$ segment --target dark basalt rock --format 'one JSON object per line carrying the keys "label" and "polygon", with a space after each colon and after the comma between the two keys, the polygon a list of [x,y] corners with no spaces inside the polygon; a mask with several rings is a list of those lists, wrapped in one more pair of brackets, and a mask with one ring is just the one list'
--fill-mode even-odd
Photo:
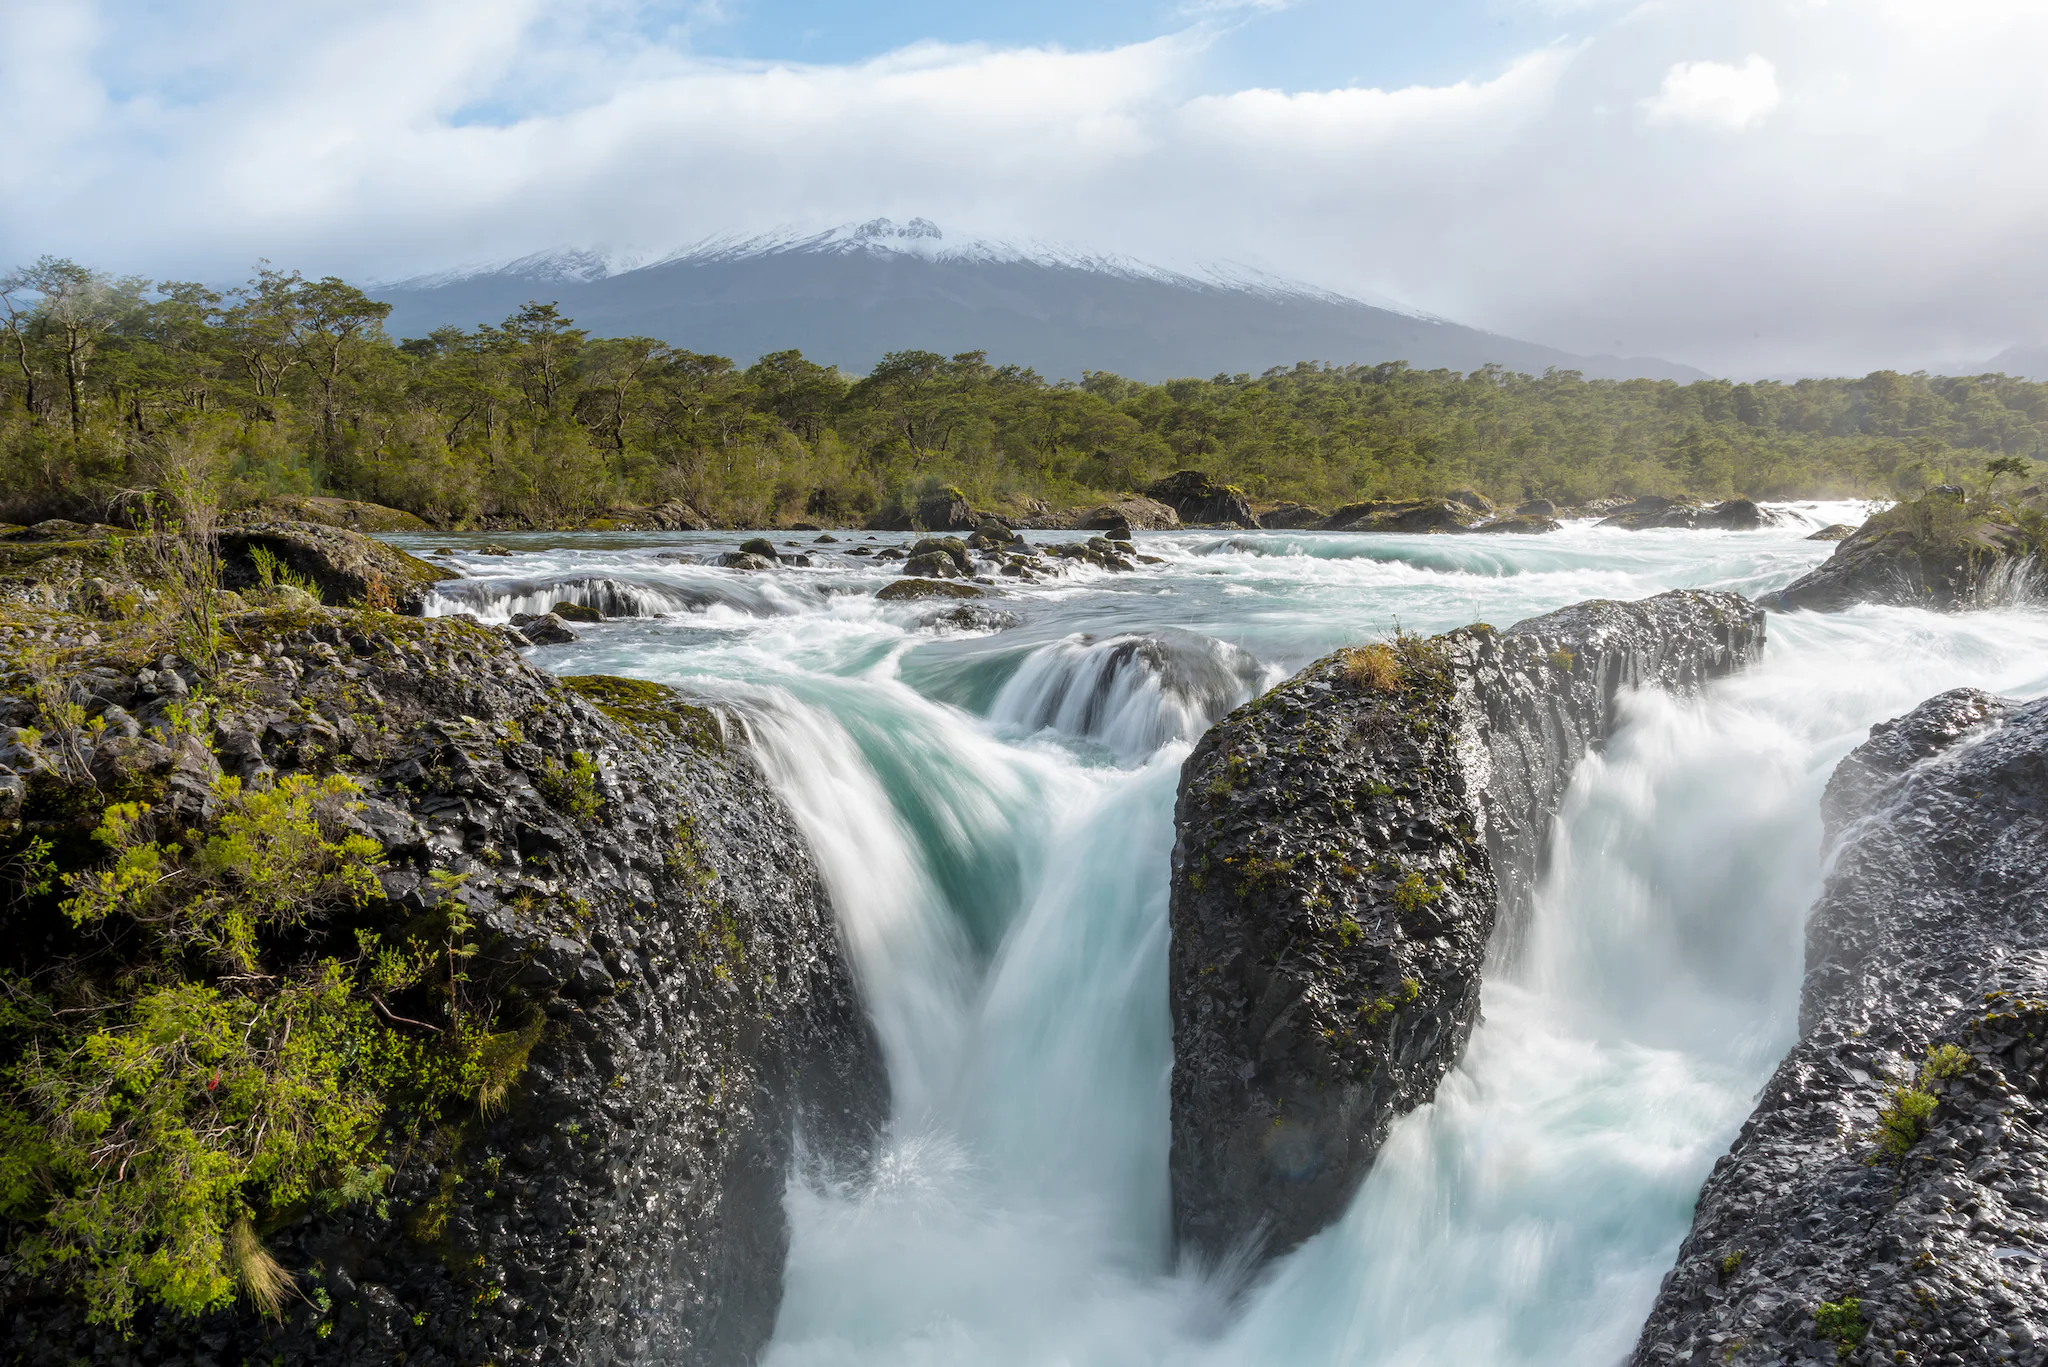
{"label": "dark basalt rock", "polygon": [[1143,492],[1147,498],[1170,507],[1182,523],[1193,525],[1231,525],[1255,529],[1259,524],[1243,492],[1236,487],[1217,483],[1209,476],[1196,470],[1181,470],[1147,487]]}
{"label": "dark basalt rock", "polygon": [[1308,505],[1293,503],[1285,503],[1258,514],[1257,521],[1260,528],[1272,530],[1292,530],[1318,528],[1329,516],[1321,509]]}
{"label": "dark basalt rock", "polygon": [[260,583],[251,553],[260,546],[281,561],[285,568],[310,580],[327,603],[338,605],[363,601],[371,595],[373,583],[381,583],[401,612],[417,615],[432,584],[461,576],[354,530],[305,522],[265,522],[220,530],[218,538],[223,587],[240,590]]}
{"label": "dark basalt rock", "polygon": [[1374,500],[1344,505],[1331,514],[1321,525],[1322,530],[1360,532],[1403,533],[1460,533],[1485,519],[1485,514],[1463,504],[1444,499],[1398,501]]}
{"label": "dark basalt rock", "polygon": [[598,623],[604,621],[604,614],[596,608],[566,601],[557,601],[549,610],[551,614],[565,622],[573,622],[587,624]]}
{"label": "dark basalt rock", "polygon": [[967,543],[956,537],[927,537],[919,540],[910,549],[904,573],[921,573],[910,568],[913,564],[928,563],[933,558],[950,563],[951,571],[964,578],[972,574],[972,560]]}
{"label": "dark basalt rock", "polygon": [[[985,590],[973,584],[961,582],[948,578],[907,577],[884,586],[874,595],[878,601],[908,601],[926,598],[978,598],[985,595]],[[951,565],[942,557],[933,557],[937,565]]]}
{"label": "dark basalt rock", "polygon": [[513,614],[510,625],[527,642],[535,646],[573,643],[579,638],[558,613],[552,611],[541,615]]}
{"label": "dark basalt rock", "polygon": [[1632,530],[1681,529],[1755,530],[1781,525],[1791,520],[1790,515],[1764,507],[1747,498],[1733,499],[1708,507],[1691,500],[1670,500],[1655,496],[1646,496],[1604,518],[1598,525]]}
{"label": "dark basalt rock", "polygon": [[[453,1115],[434,1142],[393,1151],[385,1213],[369,1205],[294,1217],[262,1236],[302,1292],[274,1322],[245,1307],[193,1319],[144,1310],[130,1338],[93,1324],[53,1287],[0,1264],[0,1356],[23,1367],[280,1362],[367,1367],[532,1363],[747,1364],[775,1323],[787,1237],[782,1201],[798,1130],[815,1162],[843,1174],[862,1163],[887,1107],[880,1055],[856,997],[829,903],[796,824],[724,721],[665,687],[627,679],[559,679],[523,664],[497,631],[455,619],[410,620],[309,607],[232,617],[228,634],[245,652],[218,683],[214,745],[169,751],[158,723],[195,677],[172,661],[93,686],[129,699],[96,711],[109,722],[95,765],[169,771],[165,802],[195,827],[208,821],[212,777],[345,769],[365,785],[361,827],[386,848],[379,915],[401,924],[432,901],[431,872],[466,874],[460,893],[476,923],[472,978],[518,994],[548,1022],[500,1112]],[[594,762],[595,817],[570,811],[559,778],[580,753]],[[34,764],[19,745],[0,754],[0,818]]]}
{"label": "dark basalt rock", "polygon": [[1911,504],[1902,504],[1878,514],[1838,544],[1830,559],[1766,601],[1768,606],[1833,611],[1864,602],[1923,607],[1951,611],[2006,602],[2024,593],[2043,547],[2040,523],[2002,504],[1969,503],[1959,494],[1938,490]]}
{"label": "dark basalt rock", "polygon": [[1500,533],[1543,534],[1562,530],[1562,524],[1552,517],[1518,514],[1501,517],[1475,526],[1469,530],[1480,533]]}
{"label": "dark basalt rock", "polygon": [[725,553],[719,556],[714,563],[720,567],[751,572],[757,572],[777,569],[780,562],[775,556],[764,556],[753,552],[739,551]]}
{"label": "dark basalt rock", "polygon": [[[1640,1367],[1726,1362],[2013,1363],[2034,1367],[2048,1361],[2048,700],[2019,704],[1957,689],[1880,728],[1836,769],[1824,806],[1835,863],[1809,924],[1799,1040],[1762,1091],[1760,1104],[1704,1186],[1690,1231],[1662,1288],[1632,1361]],[[1877,1142],[1884,1107],[1898,1117],[1898,1085],[1911,1084],[1927,1113],[1888,1149]]]}
{"label": "dark basalt rock", "polygon": [[1481,966],[1497,924],[1519,934],[1550,821],[1579,760],[1613,728],[1617,693],[1630,686],[1693,687],[1745,664],[1763,644],[1763,612],[1738,595],[1681,590],[1635,603],[1592,602],[1528,621],[1503,634],[1480,625],[1434,639],[1340,651],[1227,717],[1207,734],[1182,769],[1171,892],[1170,1001],[1174,1025],[1171,1181],[1177,1242],[1208,1257],[1285,1252],[1335,1217],[1352,1197],[1396,1116],[1429,1100],[1478,1020]]}
{"label": "dark basalt rock", "polygon": [[1837,542],[1845,540],[1857,529],[1847,524],[1830,524],[1808,535],[1805,539],[1810,541]]}
{"label": "dark basalt rock", "polygon": [[1095,507],[1080,514],[1072,523],[1075,528],[1094,531],[1171,530],[1179,528],[1182,520],[1175,508],[1154,498],[1133,496]]}
{"label": "dark basalt rock", "polygon": [[973,509],[964,493],[956,488],[948,486],[920,497],[913,507],[885,511],[870,519],[867,525],[870,530],[959,532],[968,532],[977,528],[987,518]]}

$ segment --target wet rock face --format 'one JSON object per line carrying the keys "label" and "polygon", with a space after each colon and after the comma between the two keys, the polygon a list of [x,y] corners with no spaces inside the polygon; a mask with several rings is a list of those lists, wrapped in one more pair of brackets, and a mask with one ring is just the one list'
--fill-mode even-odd
{"label": "wet rock face", "polygon": [[1878,514],[1841,540],[1829,560],[1772,597],[1770,606],[1835,611],[1863,602],[1925,607],[1949,611],[2009,602],[2027,590],[2041,547],[2038,521],[2030,532],[2019,515],[2002,506],[1967,502],[1958,494],[1938,491]]}
{"label": "wet rock face", "polygon": [[1225,718],[1207,734],[1182,770],[1171,893],[1170,1002],[1174,1024],[1171,1180],[1176,1241],[1207,1256],[1286,1251],[1339,1215],[1372,1163],[1394,1117],[1429,1100],[1478,1020],[1481,967],[1499,923],[1519,929],[1552,815],[1579,759],[1613,729],[1618,692],[1633,685],[1686,689],[1745,664],[1762,645],[1763,613],[1738,595],[1679,591],[1636,603],[1587,603],[1498,632],[1489,627],[1338,652]]}
{"label": "wet rock face", "polygon": [[[403,922],[439,898],[431,874],[460,874],[479,949],[470,972],[544,1015],[547,1024],[500,1112],[466,1112],[392,1160],[387,1207],[301,1217],[263,1237],[304,1293],[274,1323],[242,1308],[196,1320],[145,1312],[131,1340],[85,1323],[79,1306],[0,1268],[0,1339],[7,1361],[30,1365],[266,1362],[464,1367],[477,1363],[751,1363],[775,1322],[787,1237],[782,1201],[799,1130],[814,1161],[843,1170],[859,1165],[887,1108],[882,1064],[839,945],[833,913],[794,821],[719,717],[656,685],[616,679],[561,680],[525,665],[499,633],[455,619],[409,620],[311,608],[233,618],[232,636],[261,650],[231,667],[209,754],[144,753],[167,706],[195,683],[172,666],[98,680],[91,709],[110,718],[99,761],[170,767],[169,802],[201,824],[215,762],[243,778],[341,767],[365,785],[362,829],[386,848],[381,914]],[[7,778],[25,757],[0,750]]]}
{"label": "wet rock face", "polygon": [[1836,770],[1825,807],[1837,861],[1809,925],[1799,1039],[1761,1094],[1761,1102],[1704,1187],[1691,1231],[1665,1281],[1633,1359],[1641,1367],[1699,1363],[1772,1364],[1794,1361],[2041,1364],[2048,1361],[2048,701],[2017,704],[1958,689],[1879,729]]}

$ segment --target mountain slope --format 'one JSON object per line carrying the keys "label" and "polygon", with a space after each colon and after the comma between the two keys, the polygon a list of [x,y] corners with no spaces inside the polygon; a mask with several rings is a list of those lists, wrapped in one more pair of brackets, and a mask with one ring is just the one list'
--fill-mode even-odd
{"label": "mountain slope", "polygon": [[1490,362],[1533,374],[1555,366],[1601,377],[1702,378],[1701,371],[1654,359],[1589,358],[1245,271],[1188,275],[1120,257],[980,241],[952,242],[925,219],[899,225],[883,219],[818,234],[715,241],[650,261],[587,251],[545,253],[490,267],[447,272],[386,285],[373,293],[395,305],[387,327],[396,336],[422,335],[436,327],[499,321],[530,299],[551,300],[597,336],[650,335],[691,350],[727,355],[745,365],[764,353],[796,347],[811,359],[864,373],[888,351],[915,347],[945,353],[984,349],[994,362],[1026,365],[1049,377],[1079,379],[1085,370],[1105,370],[1148,381],[1264,370],[1305,360],[1352,364],[1403,360],[1419,368],[1475,369]]}

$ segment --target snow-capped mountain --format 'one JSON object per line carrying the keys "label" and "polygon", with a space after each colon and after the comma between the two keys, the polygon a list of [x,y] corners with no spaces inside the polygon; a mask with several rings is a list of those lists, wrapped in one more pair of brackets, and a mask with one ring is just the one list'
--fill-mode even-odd
{"label": "snow-capped mountain", "polygon": [[1417,367],[1470,370],[1491,362],[1534,373],[1553,366],[1613,377],[1699,378],[1699,371],[1653,359],[1587,358],[1465,327],[1388,301],[1339,294],[1234,263],[1207,263],[1184,270],[1061,245],[950,237],[930,219],[878,219],[816,231],[790,229],[712,238],[669,250],[565,248],[408,278],[372,290],[395,306],[386,327],[399,337],[502,319],[531,299],[551,300],[597,336],[644,335],[748,363],[765,353],[791,348],[859,374],[892,350],[987,351],[992,361],[1030,366],[1048,377],[1078,379],[1087,370],[1106,370],[1145,380],[1264,370],[1305,360],[1352,364],[1404,360]]}

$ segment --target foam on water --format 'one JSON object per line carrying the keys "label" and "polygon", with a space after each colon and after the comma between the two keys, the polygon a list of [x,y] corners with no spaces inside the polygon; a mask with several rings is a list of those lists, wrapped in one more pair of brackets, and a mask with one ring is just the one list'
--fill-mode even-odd
{"label": "foam on water", "polygon": [[[1834,762],[1876,722],[1961,682],[2028,696],[2048,691],[2048,615],[2021,606],[1946,618],[1899,608],[1774,616],[1763,664],[1688,701],[1637,696],[1616,739],[1574,778],[1524,945],[1486,983],[1484,1021],[1435,1102],[1401,1121],[1344,1218],[1243,1287],[1229,1270],[1176,1266],[1167,1225],[1166,888],[1177,768],[1203,726],[1271,681],[1332,648],[1401,626],[1431,632],[1481,618],[1501,625],[1590,596],[1639,597],[1669,586],[1777,588],[1831,551],[1798,528],[1756,533],[1629,533],[1578,526],[1547,537],[1461,538],[1176,534],[1146,538],[1163,568],[1020,590],[1003,604],[1021,624],[994,636],[940,638],[911,609],[871,601],[889,568],[825,554],[816,570],[762,577],[655,559],[647,547],[555,548],[486,567],[546,589],[580,575],[668,586],[718,582],[745,606],[602,624],[538,657],[564,671],[608,670],[682,682],[739,712],[769,775],[790,802],[824,873],[891,1070],[895,1117],[874,1174],[852,1187],[788,1190],[793,1238],[782,1318],[766,1361],[781,1367],[929,1364],[1585,1364],[1623,1357],[1685,1229],[1694,1195],[1794,1030],[1803,919],[1820,879],[1818,794]],[[1811,521],[1856,520],[1847,509],[1811,508]],[[698,536],[692,554],[732,547]]]}

